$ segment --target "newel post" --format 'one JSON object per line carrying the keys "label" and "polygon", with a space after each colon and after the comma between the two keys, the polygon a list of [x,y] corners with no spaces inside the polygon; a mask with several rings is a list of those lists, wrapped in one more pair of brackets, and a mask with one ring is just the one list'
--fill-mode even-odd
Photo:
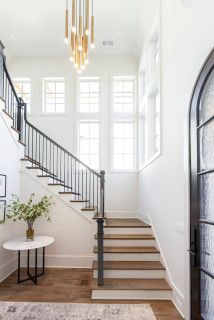
{"label": "newel post", "polygon": [[4,62],[4,57],[5,59],[4,55],[3,50],[4,52],[4,46],[0,40],[0,97],[3,101],[4,99],[4,66],[3,68]]}
{"label": "newel post", "polygon": [[104,284],[104,267],[103,248],[103,243],[104,233],[103,228],[105,213],[105,201],[104,197],[105,191],[105,171],[102,170],[100,173],[101,178],[100,179],[100,211],[98,219],[97,217],[98,231],[98,248],[97,252],[98,256],[98,286],[103,286]]}

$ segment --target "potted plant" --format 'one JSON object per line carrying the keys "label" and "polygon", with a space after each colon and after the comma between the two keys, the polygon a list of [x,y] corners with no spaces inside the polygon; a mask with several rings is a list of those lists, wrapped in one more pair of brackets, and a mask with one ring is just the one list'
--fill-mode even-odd
{"label": "potted plant", "polygon": [[49,211],[50,206],[53,204],[52,198],[47,196],[42,197],[42,198],[39,202],[35,203],[34,202],[33,200],[35,196],[35,194],[31,194],[30,198],[29,198],[28,202],[24,203],[20,201],[18,197],[16,195],[12,195],[12,197],[9,203],[8,208],[7,219],[14,221],[14,222],[18,220],[23,220],[27,222],[28,228],[26,232],[26,240],[29,241],[33,241],[34,239],[34,232],[33,225],[36,219],[40,217],[45,217],[49,223],[50,222],[51,222]]}

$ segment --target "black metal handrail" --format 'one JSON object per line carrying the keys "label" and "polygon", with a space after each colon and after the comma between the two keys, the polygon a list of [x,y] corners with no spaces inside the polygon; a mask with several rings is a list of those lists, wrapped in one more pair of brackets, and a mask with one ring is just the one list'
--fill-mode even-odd
{"label": "black metal handrail", "polygon": [[40,176],[51,178],[51,185],[57,185],[61,186],[61,192],[71,194],[73,197],[72,202],[81,202],[85,203],[85,209],[94,211],[98,226],[98,285],[101,286],[104,284],[103,255],[103,227],[105,216],[105,203],[104,199],[105,189],[105,170],[99,173],[92,169],[68,151],[29,122],[27,118],[27,109],[26,104],[17,94],[7,69],[5,59],[3,61],[3,98],[5,102],[5,106],[4,111],[10,116],[13,121],[13,128],[19,133],[19,142],[24,145],[25,157],[31,161],[31,168],[38,168],[42,172]]}

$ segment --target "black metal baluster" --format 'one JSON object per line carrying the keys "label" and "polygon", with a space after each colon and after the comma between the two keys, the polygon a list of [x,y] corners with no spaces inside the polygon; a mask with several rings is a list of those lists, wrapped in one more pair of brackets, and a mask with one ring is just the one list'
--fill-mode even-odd
{"label": "black metal baluster", "polygon": [[[36,140],[35,153],[35,159],[37,163],[37,131],[35,132],[36,136]],[[36,163],[36,165],[37,165],[37,164]]]}
{"label": "black metal baluster", "polygon": [[55,166],[54,161],[55,163],[54,150],[54,143],[53,146],[53,181],[54,183],[55,175]]}
{"label": "black metal baluster", "polygon": [[78,162],[78,200],[79,200],[80,186],[80,165]]}
{"label": "black metal baluster", "polygon": [[89,170],[89,208],[91,208],[91,173]]}
{"label": "black metal baluster", "polygon": [[[84,179],[83,174],[83,167],[82,169],[82,202],[84,198],[84,194],[83,193],[84,193],[84,189],[83,180]],[[86,198],[85,200],[87,200]],[[87,202],[86,201],[86,203],[87,203]]]}
{"label": "black metal baluster", "polygon": [[64,169],[63,167],[64,173],[64,192],[66,189],[66,184],[65,180],[66,182],[65,177],[65,152],[63,152],[64,154]]}
{"label": "black metal baluster", "polygon": [[93,176],[93,183],[92,181],[93,185],[93,190],[92,188],[93,192],[93,198],[92,196],[93,201],[92,206],[94,209],[94,173]]}
{"label": "black metal baluster", "polygon": [[76,185],[76,179],[77,181],[76,174],[76,167],[77,169],[76,164],[76,159],[75,161],[75,201],[77,199],[76,194],[77,191],[76,190],[77,190]]}
{"label": "black metal baluster", "polygon": [[[87,178],[87,168],[85,172],[86,172],[86,199],[88,199],[88,188],[87,183],[88,185]],[[86,208],[88,205],[88,201],[86,204]]]}
{"label": "black metal baluster", "polygon": [[71,161],[71,166],[70,170],[71,174],[70,181],[71,179],[71,188],[73,191],[72,178],[72,169],[73,171],[72,164],[73,160],[72,157],[70,157]]}

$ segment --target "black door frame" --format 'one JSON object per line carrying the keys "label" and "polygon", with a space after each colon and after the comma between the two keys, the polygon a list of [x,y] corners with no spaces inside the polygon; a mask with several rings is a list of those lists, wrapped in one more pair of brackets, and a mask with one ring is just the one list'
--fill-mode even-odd
{"label": "black door frame", "polygon": [[207,80],[210,74],[214,68],[214,49],[213,49],[204,64],[200,72],[193,90],[190,106],[189,123],[189,135],[190,139],[189,143],[190,153],[190,200],[190,266],[191,304],[191,320],[201,320],[202,318],[200,314],[200,284],[199,261],[199,246],[200,248],[199,237],[199,200],[198,196],[199,190],[198,183],[199,161],[199,155],[198,132],[197,128],[199,124],[199,106],[201,95]]}

